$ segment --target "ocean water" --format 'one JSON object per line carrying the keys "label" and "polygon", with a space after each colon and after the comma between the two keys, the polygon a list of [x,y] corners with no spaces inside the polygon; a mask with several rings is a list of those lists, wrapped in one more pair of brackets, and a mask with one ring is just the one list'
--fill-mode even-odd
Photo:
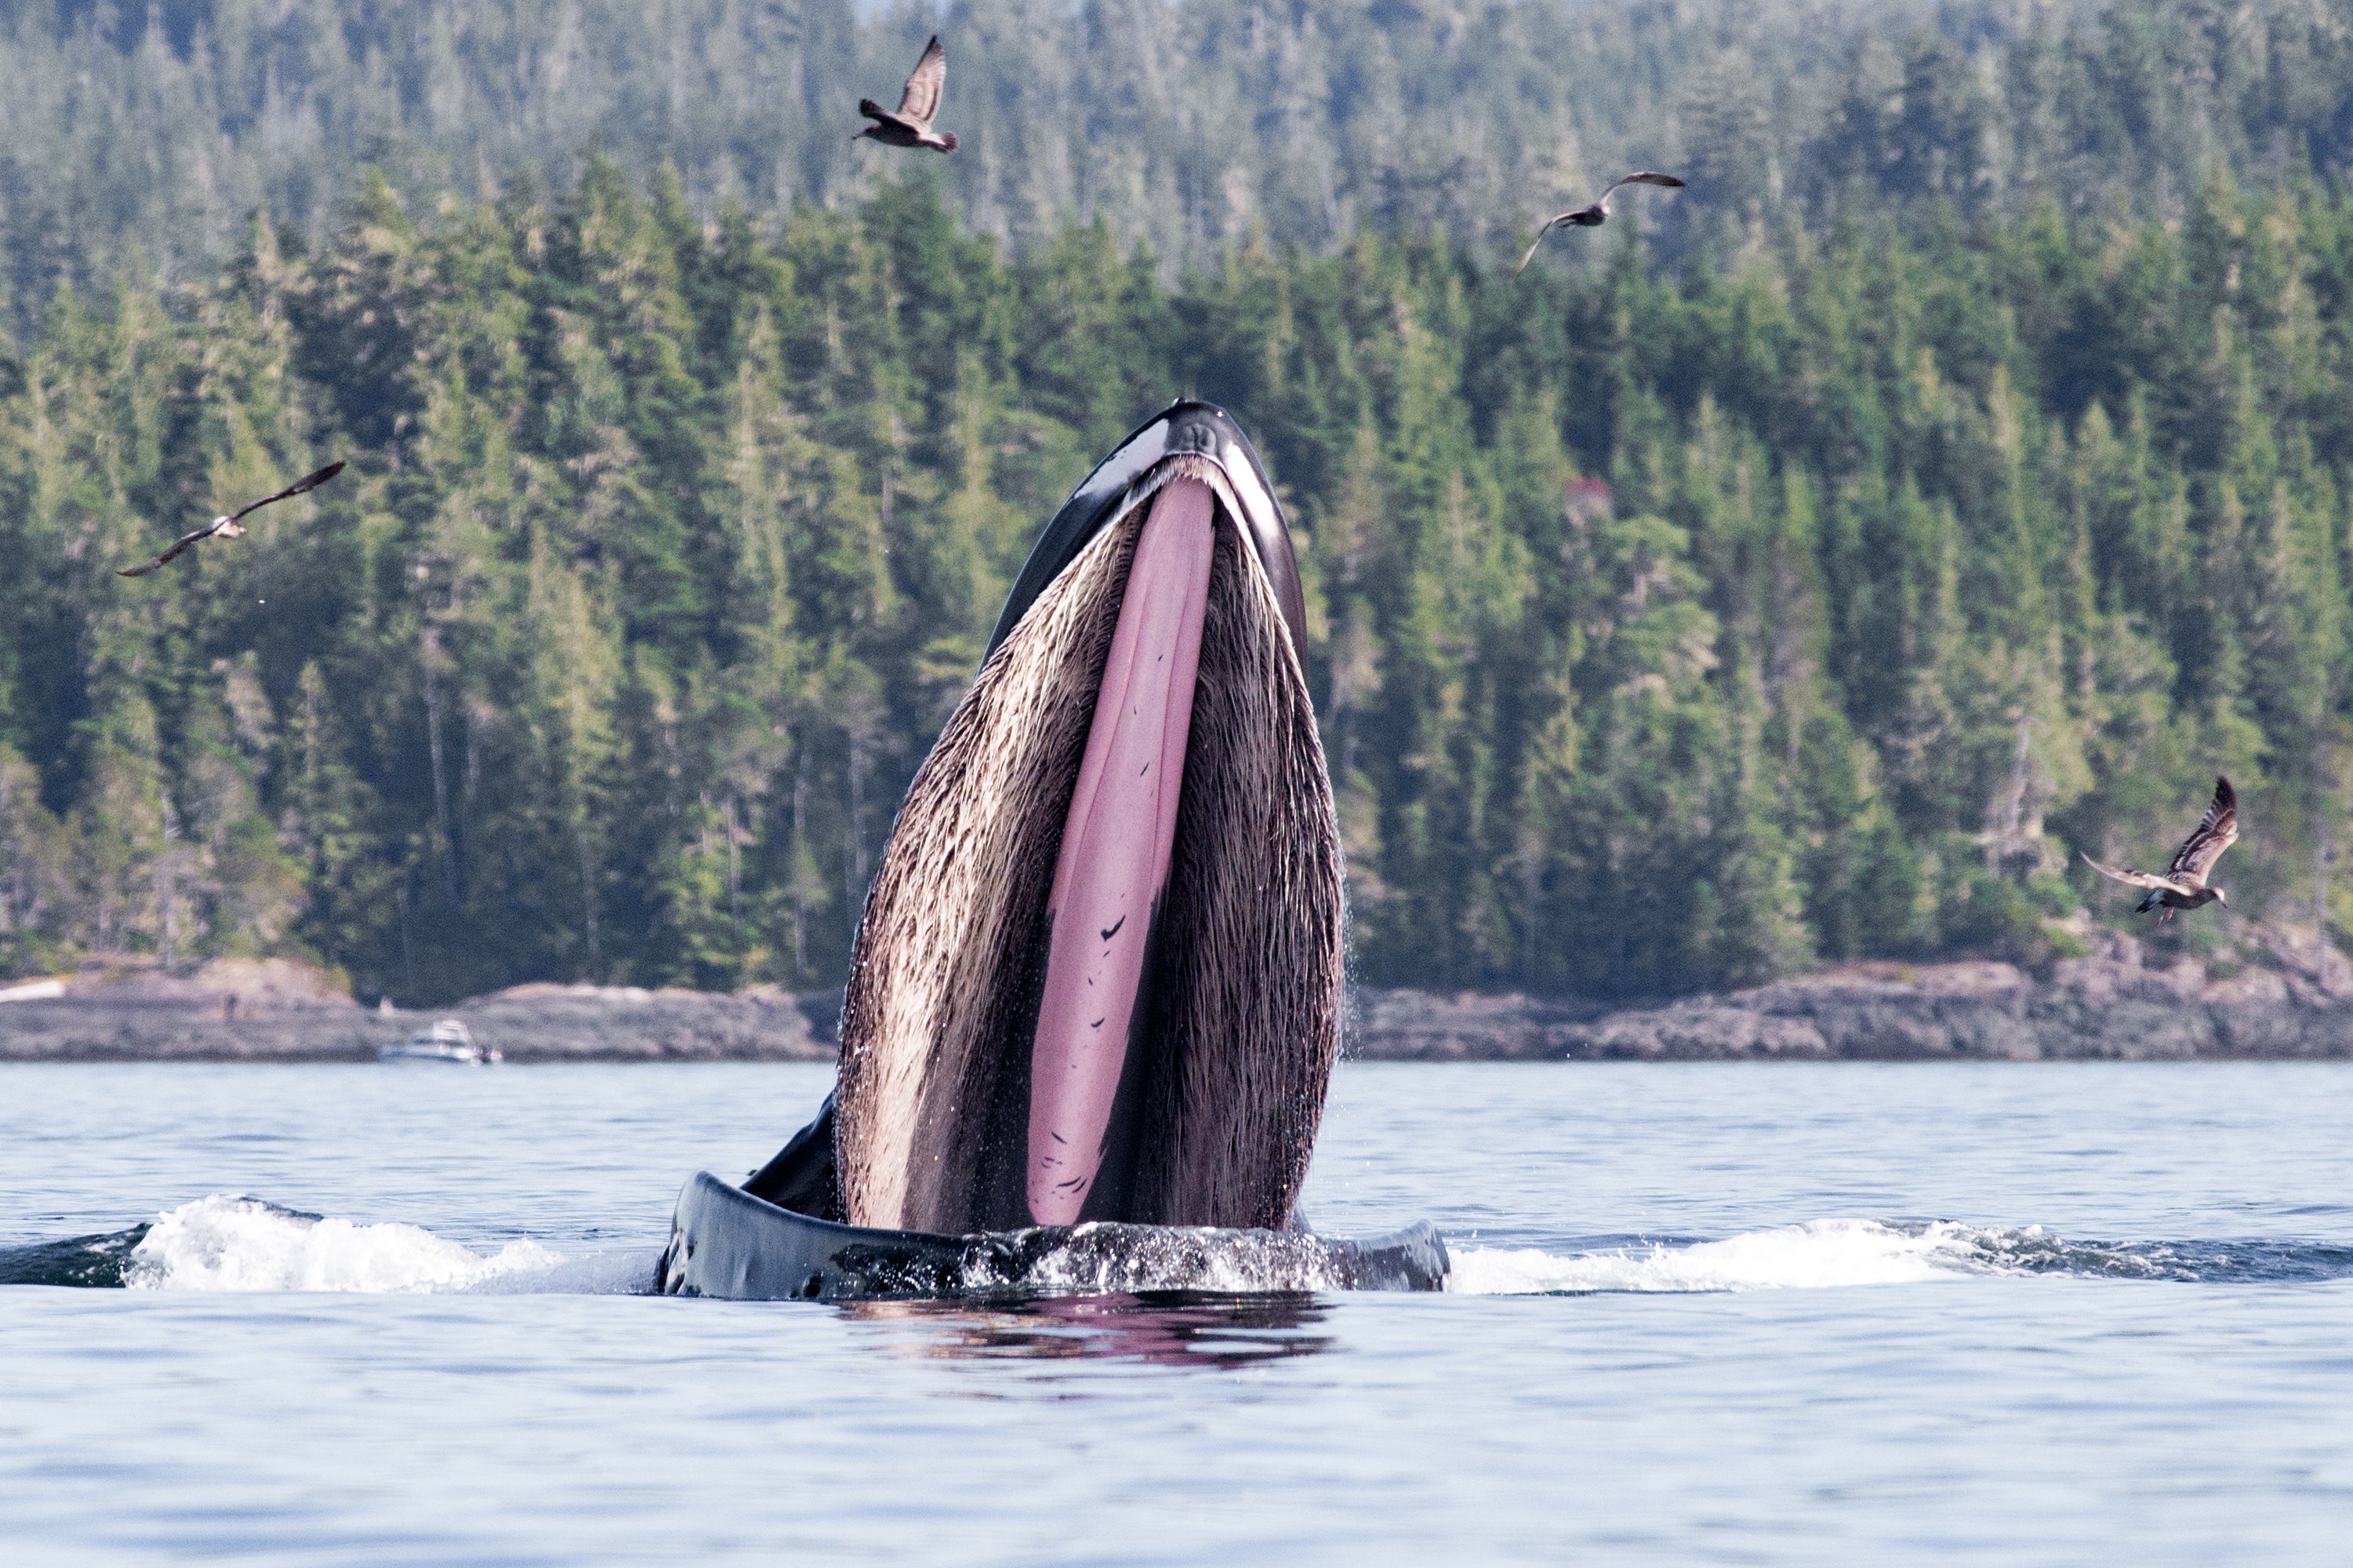
{"label": "ocean water", "polygon": [[698,1166],[738,1175],[768,1155],[823,1094],[828,1070],[794,1066],[507,1068],[31,1066],[0,1068],[0,1270],[65,1237],[111,1234],[127,1289],[0,1286],[0,1562],[606,1563],[751,1561],[1071,1563],[2343,1563],[2353,1546],[2353,1067],[2288,1065],[1344,1065],[1307,1194],[1319,1229],[1363,1235],[1428,1217],[1453,1246],[1453,1289],[1437,1296],[1172,1293],[1010,1303],[751,1304],[642,1296],[678,1186]]}

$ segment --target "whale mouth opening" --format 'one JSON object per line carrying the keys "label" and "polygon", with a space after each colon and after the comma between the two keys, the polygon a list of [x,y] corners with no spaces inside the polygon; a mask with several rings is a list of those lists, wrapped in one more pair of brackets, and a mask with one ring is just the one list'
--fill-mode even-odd
{"label": "whale mouth opening", "polygon": [[1329,785],[1297,649],[1297,571],[1255,466],[1240,476],[1215,452],[1163,449],[1129,471],[1074,538],[1058,539],[1058,516],[1015,597],[979,677],[912,785],[866,906],[846,1003],[835,1149],[843,1215],[855,1225],[955,1233],[1097,1220],[1279,1228],[1291,1219],[1337,1044],[1342,920],[1340,853]]}

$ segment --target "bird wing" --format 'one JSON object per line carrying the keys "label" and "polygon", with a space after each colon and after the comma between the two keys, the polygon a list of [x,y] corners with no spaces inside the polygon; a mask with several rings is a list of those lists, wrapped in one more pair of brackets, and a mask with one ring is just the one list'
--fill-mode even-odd
{"label": "bird wing", "polygon": [[2133,869],[2116,869],[2092,859],[2086,853],[2084,857],[2086,863],[2102,875],[2120,883],[2143,889],[2181,890],[2179,885],[2168,878]]}
{"label": "bird wing", "polygon": [[2236,840],[2239,832],[2234,793],[2227,778],[2218,777],[2213,799],[2195,829],[2177,851],[2169,868],[2172,873],[2185,877],[2196,886],[2202,887],[2216,859]]}
{"label": "bird wing", "polygon": [[233,522],[267,505],[306,493],[333,479],[346,465],[340,460],[306,476],[278,492],[250,503],[230,515],[227,521]]}
{"label": "bird wing", "polygon": [[1620,186],[1633,184],[1645,184],[1667,188],[1684,188],[1686,182],[1681,178],[1671,174],[1651,171],[1637,171],[1622,175],[1611,183],[1603,193],[1604,197]]}
{"label": "bird wing", "polygon": [[944,53],[937,37],[934,35],[906,83],[897,114],[920,125],[927,125],[936,113],[944,92],[945,68]]}
{"label": "bird wing", "polygon": [[1532,260],[1550,229],[1561,223],[1570,215],[1561,214],[1551,218],[1541,227],[1514,270],[1514,276],[1515,279]]}
{"label": "bird wing", "polygon": [[212,522],[183,536],[159,555],[141,563],[119,570],[117,574],[133,577],[149,574],[174,560],[197,542],[212,535],[227,520],[216,519]]}

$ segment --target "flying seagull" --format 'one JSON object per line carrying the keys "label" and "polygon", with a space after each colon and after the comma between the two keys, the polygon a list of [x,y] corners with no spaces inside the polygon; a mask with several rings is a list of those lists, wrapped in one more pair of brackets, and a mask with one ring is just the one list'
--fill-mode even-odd
{"label": "flying seagull", "polygon": [[887,111],[870,98],[860,100],[860,111],[876,123],[866,126],[852,138],[871,137],[893,147],[928,147],[944,153],[955,152],[959,142],[953,132],[934,132],[930,126],[942,100],[946,68],[944,50],[937,37],[934,35],[907,81],[897,111]]}
{"label": "flying seagull", "polygon": [[1630,184],[1645,184],[1669,188],[1683,188],[1685,181],[1671,174],[1649,171],[1639,171],[1623,175],[1609,184],[1597,200],[1588,205],[1555,216],[1542,227],[1514,271],[1515,279],[1524,271],[1552,228],[1564,224],[1578,226],[1598,226],[1608,220],[1609,197],[1619,187]]}
{"label": "flying seagull", "polygon": [[233,514],[215,518],[209,524],[180,538],[161,554],[143,563],[119,570],[119,575],[142,577],[164,566],[200,541],[216,536],[237,539],[248,531],[239,520],[264,506],[310,491],[335,477],[346,465],[339,460],[303,478],[285,489],[243,507]]}
{"label": "flying seagull", "polygon": [[2229,906],[2224,890],[2208,886],[2207,878],[2218,858],[2239,837],[2235,796],[2228,778],[2218,777],[2213,799],[2198,826],[2177,851],[2166,874],[2158,875],[2135,870],[2117,870],[2084,857],[2095,870],[2116,881],[2148,890],[2135,910],[2143,913],[2160,909],[2159,924],[2170,920],[2176,910],[2198,908],[2211,900]]}

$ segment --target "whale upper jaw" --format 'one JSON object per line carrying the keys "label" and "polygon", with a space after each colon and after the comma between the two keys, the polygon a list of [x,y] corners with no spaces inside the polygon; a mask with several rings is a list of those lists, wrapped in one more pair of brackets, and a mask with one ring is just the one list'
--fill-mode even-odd
{"label": "whale upper jaw", "polygon": [[1296,558],[1272,486],[1253,448],[1234,420],[1218,405],[1197,400],[1179,400],[1133,432],[1080,483],[1042,532],[1008,596],[987,647],[992,655],[1045,590],[1103,530],[1134,511],[1155,489],[1182,471],[1198,472],[1210,483],[1249,544],[1282,613],[1294,656],[1304,661],[1305,601]]}

